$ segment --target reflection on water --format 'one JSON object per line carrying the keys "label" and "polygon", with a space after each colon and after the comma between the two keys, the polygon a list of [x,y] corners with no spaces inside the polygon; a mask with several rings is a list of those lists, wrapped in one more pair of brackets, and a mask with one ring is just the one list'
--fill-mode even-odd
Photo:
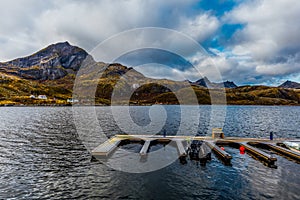
{"label": "reflection on water", "polygon": [[[251,158],[247,154],[241,155],[236,148],[225,147],[228,152],[233,155],[232,166],[225,166],[212,154],[212,160],[204,167],[195,162],[190,161],[185,165],[181,165],[178,160],[163,169],[154,172],[139,174],[131,174],[113,170],[99,162],[90,162],[90,155],[86,148],[78,138],[72,115],[72,108],[50,107],[12,107],[0,109],[0,199],[19,198],[31,199],[35,198],[70,199],[76,198],[85,199],[115,199],[119,198],[130,199],[300,199],[300,181],[299,177],[300,165],[276,155],[278,168],[276,169],[267,168],[258,161]],[[227,109],[227,114],[224,129],[226,135],[233,136],[256,137],[268,137],[269,132],[273,131],[277,137],[300,138],[299,130],[300,120],[300,107],[231,106],[230,106]],[[103,131],[107,136],[122,133],[113,120],[109,107],[96,107],[97,115]],[[164,127],[170,135],[179,131],[180,119],[180,108],[176,106],[166,106],[167,120]],[[198,127],[198,135],[210,133],[210,106],[200,106],[200,122],[189,122]],[[148,125],[150,119],[148,113],[149,107],[131,107],[131,118],[140,125]],[[127,148],[134,152],[138,152],[140,147],[128,145]],[[164,147],[153,146],[151,152]],[[190,105],[191,116],[194,108]],[[188,133],[190,124],[185,127]],[[116,152],[115,156],[121,155]],[[99,143],[96,139],[95,144]]]}

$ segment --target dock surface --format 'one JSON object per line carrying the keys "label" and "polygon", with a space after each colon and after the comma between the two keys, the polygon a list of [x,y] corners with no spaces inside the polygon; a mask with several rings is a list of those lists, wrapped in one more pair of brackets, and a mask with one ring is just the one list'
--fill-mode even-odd
{"label": "dock surface", "polygon": [[267,165],[271,167],[275,166],[275,162],[277,161],[277,158],[272,155],[269,154],[259,149],[252,146],[245,142],[241,143],[238,143],[245,148],[246,152],[248,151],[251,154],[260,160],[264,161]]}
{"label": "dock surface", "polygon": [[299,163],[300,161],[300,154],[299,152],[284,148],[278,145],[270,143],[263,143],[263,144],[268,146],[271,149],[284,155],[294,159],[298,161]]}
{"label": "dock surface", "polygon": [[182,140],[176,140],[177,150],[178,148],[179,157],[186,156],[187,154],[186,155],[186,150],[183,145]]}
{"label": "dock surface", "polygon": [[231,162],[232,156],[224,150],[223,150],[218,146],[217,146],[215,142],[211,141],[205,141],[205,145],[206,143],[214,152],[215,153],[223,160],[226,165],[229,165]]}
{"label": "dock surface", "polygon": [[114,137],[101,144],[98,146],[92,151],[92,155],[95,156],[108,156],[117,148],[120,143],[121,143],[122,139],[115,137]]}
{"label": "dock surface", "polygon": [[116,135],[102,144],[97,147],[91,152],[93,157],[108,157],[113,152],[117,149],[121,142],[125,140],[131,142],[139,142],[143,143],[143,146],[139,153],[142,156],[147,156],[149,150],[154,140],[156,144],[157,143],[167,143],[172,142],[177,145],[178,157],[180,158],[188,156],[187,152],[187,148],[185,145],[191,143],[189,142],[194,140],[199,141],[203,141],[203,145],[205,145],[211,149],[218,158],[222,160],[224,164],[230,164],[231,160],[233,157],[223,149],[222,149],[217,145],[228,145],[238,149],[241,145],[245,148],[246,152],[252,155],[264,163],[271,167],[274,166],[277,159],[275,156],[267,153],[260,148],[260,146],[263,146],[278,153],[279,155],[283,155],[294,161],[300,162],[300,153],[290,150],[278,145],[287,139],[280,138],[275,140],[271,140],[264,138],[248,138],[230,137],[214,138],[207,136],[178,136],[146,135]]}
{"label": "dock surface", "polygon": [[146,156],[150,146],[152,140],[148,140],[150,139],[146,140],[140,152],[140,155],[145,156]]}

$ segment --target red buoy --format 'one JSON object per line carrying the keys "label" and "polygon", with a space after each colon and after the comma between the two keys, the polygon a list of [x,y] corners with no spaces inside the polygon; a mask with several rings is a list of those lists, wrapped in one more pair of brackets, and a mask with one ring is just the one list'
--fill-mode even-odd
{"label": "red buoy", "polygon": [[240,149],[240,154],[244,154],[245,152],[245,147],[244,146],[240,146],[239,151]]}
{"label": "red buoy", "polygon": [[226,149],[224,147],[220,147],[222,148],[220,149],[224,151]]}

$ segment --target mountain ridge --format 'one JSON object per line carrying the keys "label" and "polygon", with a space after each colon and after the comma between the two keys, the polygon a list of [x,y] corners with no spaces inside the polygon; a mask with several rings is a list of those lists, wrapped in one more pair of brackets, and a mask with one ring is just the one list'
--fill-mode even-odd
{"label": "mountain ridge", "polygon": [[[284,88],[295,86],[295,82],[292,84],[284,84],[279,87],[257,86],[237,86],[234,82],[228,81],[217,83],[211,82],[206,76],[194,82],[188,81],[176,81],[165,79],[155,79],[149,78],[138,72],[134,68],[125,66],[119,63],[109,63],[97,62],[82,48],[70,45],[68,42],[59,42],[61,43],[52,44],[31,55],[6,62],[0,64],[0,105],[12,104],[13,105],[36,105],[43,104],[47,105],[68,104],[66,100],[72,98],[74,82],[80,67],[83,67],[84,73],[79,76],[84,76],[82,87],[82,91],[90,91],[90,85],[96,84],[95,100],[91,100],[100,105],[102,104],[109,105],[112,96],[116,86],[120,95],[128,93],[128,88],[133,91],[130,101],[131,104],[145,105],[157,103],[166,104],[178,104],[177,93],[185,96],[189,96],[186,92],[188,87],[192,87],[198,99],[199,104],[211,104],[211,94],[216,93],[222,95],[220,89],[225,87],[227,103],[231,104],[254,105],[299,105],[300,99],[300,92],[294,89]],[[50,100],[43,100],[33,99],[28,96],[47,95]],[[122,103],[124,96],[119,95],[118,98]],[[92,69],[96,66],[97,72]],[[102,76],[94,76],[98,74]]]}
{"label": "mountain ridge", "polygon": [[79,47],[70,45],[68,42],[59,42],[61,43],[52,44],[41,50],[40,50],[33,54],[25,57],[13,59],[13,60],[2,63],[0,63],[0,71],[27,79],[36,80],[53,80],[61,78],[72,72],[74,75],[76,71],[78,71],[82,63],[88,55],[86,51]]}
{"label": "mountain ridge", "polygon": [[[18,58],[5,62],[0,62],[0,72],[18,76],[26,79],[39,80],[53,80],[57,79],[62,78],[68,74],[76,74],[80,67],[82,63],[86,58],[89,54],[83,49],[79,47],[71,45],[68,41],[63,42],[59,42],[54,44],[51,44],[44,48],[30,55],[24,57]],[[212,82],[206,77],[204,77],[193,82],[188,80],[189,83],[193,85],[206,87],[209,88],[234,88],[239,87],[232,81],[226,81],[218,83]],[[300,83],[295,82],[288,80],[277,87],[285,88],[300,88]],[[110,65],[114,64],[121,66],[121,63],[111,63]]]}
{"label": "mountain ridge", "polygon": [[228,81],[218,83],[212,82],[206,77],[202,77],[204,78],[198,79],[198,80],[194,82],[190,82],[192,85],[201,86],[208,88],[234,88],[239,87],[232,81],[230,81],[226,80]]}
{"label": "mountain ridge", "polygon": [[300,89],[300,83],[291,81],[289,80],[286,81],[277,87],[285,88],[289,88]]}

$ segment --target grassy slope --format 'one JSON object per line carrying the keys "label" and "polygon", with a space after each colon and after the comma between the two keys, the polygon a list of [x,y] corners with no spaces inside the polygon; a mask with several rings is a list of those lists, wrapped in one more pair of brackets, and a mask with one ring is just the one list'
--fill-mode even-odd
{"label": "grassy slope", "polygon": [[298,105],[300,102],[300,92],[296,90],[290,89],[279,88],[262,86],[245,86],[234,89],[228,89],[227,92],[227,102],[230,104],[236,104],[257,105]]}
{"label": "grassy slope", "polygon": [[[57,86],[54,84],[52,85],[41,83],[37,81],[31,81],[27,80],[11,75],[0,73],[0,105],[7,104],[13,105],[20,104],[62,104],[66,102],[62,100],[72,97],[71,96],[71,91],[62,87]],[[29,97],[31,94],[36,95],[47,95],[48,100],[36,100]],[[55,98],[57,100],[52,100]]]}
{"label": "grassy slope", "polygon": [[[27,80],[11,75],[0,73],[0,105],[7,104],[65,104],[67,99],[72,97],[72,90],[75,76],[70,74],[63,78],[57,80],[40,82]],[[300,105],[300,90],[279,88],[263,86],[244,86],[232,89],[226,89],[226,96],[227,104],[238,105]],[[152,83],[144,85],[141,82],[141,87],[131,96],[131,104],[152,104],[156,103],[167,104],[179,104],[176,96],[182,97],[185,104],[195,104],[194,97],[189,88],[185,87],[178,82],[166,80],[161,80],[157,82],[166,85]],[[103,104],[109,104],[111,94],[119,76],[113,77],[110,76],[100,79],[96,93],[96,103]],[[218,99],[222,99],[222,91],[215,89],[208,90],[207,88],[192,86],[199,104],[211,104],[211,95],[217,95]],[[30,99],[29,97],[31,94],[38,95],[43,94],[47,95],[48,101]],[[124,82],[124,90],[131,85]],[[169,88],[176,88],[176,92],[174,94]],[[145,80],[150,82],[152,79],[145,79]],[[213,102],[216,103],[224,103],[222,102]]]}
{"label": "grassy slope", "polygon": [[[226,89],[226,99],[226,103],[232,105],[300,105],[300,90],[288,89],[278,88],[274,87],[258,86],[245,86],[232,89]],[[187,105],[189,101],[194,102],[188,99],[193,99],[193,97],[189,91],[188,93],[188,89],[184,88],[175,93],[169,92],[157,95],[151,99],[144,99],[143,102],[146,103],[151,103],[174,104],[178,104],[178,99],[177,101],[176,95],[186,97]],[[224,93],[220,90],[216,89],[207,90],[209,89],[198,87],[193,87],[198,100],[198,104],[211,104],[211,99],[218,100],[213,103],[216,104],[223,104],[225,101],[217,101],[222,99],[224,97]],[[211,94],[213,96],[218,98],[211,98]]]}

